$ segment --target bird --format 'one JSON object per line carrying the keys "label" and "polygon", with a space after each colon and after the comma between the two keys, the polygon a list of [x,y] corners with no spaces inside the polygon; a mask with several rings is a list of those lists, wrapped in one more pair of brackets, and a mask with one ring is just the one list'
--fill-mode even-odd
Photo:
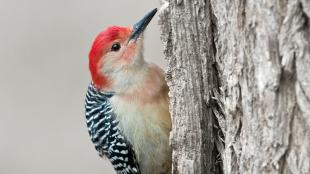
{"label": "bird", "polygon": [[100,156],[109,160],[118,174],[165,174],[170,173],[172,157],[171,148],[169,144],[169,136],[171,129],[171,117],[169,111],[169,89],[165,80],[165,75],[163,70],[158,66],[152,63],[147,62],[144,58],[143,32],[156,13],[156,8],[149,12],[140,20],[132,26],[127,27],[119,26],[112,26],[108,27],[98,34],[93,43],[89,55],[89,66],[91,81],[88,86],[85,102],[85,109],[86,123],[91,140]]}

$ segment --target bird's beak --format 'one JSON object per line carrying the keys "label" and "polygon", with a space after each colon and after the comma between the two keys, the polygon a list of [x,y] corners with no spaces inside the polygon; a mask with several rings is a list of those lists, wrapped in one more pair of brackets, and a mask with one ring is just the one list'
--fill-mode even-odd
{"label": "bird's beak", "polygon": [[133,30],[129,38],[128,42],[132,40],[136,40],[141,34],[145,29],[156,13],[157,12],[157,8],[154,9],[148,13],[139,21],[133,26]]}

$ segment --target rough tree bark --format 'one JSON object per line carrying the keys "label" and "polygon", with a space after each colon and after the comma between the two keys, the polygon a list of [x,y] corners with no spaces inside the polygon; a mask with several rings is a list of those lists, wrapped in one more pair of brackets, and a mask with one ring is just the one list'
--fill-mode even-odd
{"label": "rough tree bark", "polygon": [[310,8],[310,0],[238,0],[234,1],[222,0],[169,0],[169,6],[160,15],[160,23],[162,30],[162,39],[165,45],[165,55],[168,63],[167,80],[170,90],[170,110],[172,115],[173,127],[171,134],[171,143],[173,151],[173,173],[187,174],[228,173],[251,173],[255,174],[266,173],[279,173],[306,174],[310,173]]}

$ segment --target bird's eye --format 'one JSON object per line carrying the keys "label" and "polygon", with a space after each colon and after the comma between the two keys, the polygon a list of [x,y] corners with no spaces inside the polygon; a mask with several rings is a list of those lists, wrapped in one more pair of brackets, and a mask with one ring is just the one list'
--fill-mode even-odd
{"label": "bird's eye", "polygon": [[115,51],[115,52],[119,50],[121,47],[119,43],[114,43],[111,48],[111,51]]}

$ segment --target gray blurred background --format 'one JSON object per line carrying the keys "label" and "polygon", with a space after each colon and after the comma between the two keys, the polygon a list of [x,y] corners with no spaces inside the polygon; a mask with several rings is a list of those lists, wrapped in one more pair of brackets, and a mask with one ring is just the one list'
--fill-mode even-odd
{"label": "gray blurred background", "polygon": [[[90,78],[88,70],[88,53],[94,38],[101,30],[110,25],[132,25],[148,11],[159,6],[159,1],[133,0],[127,1],[119,0],[0,0],[0,174],[109,174],[115,173],[107,160],[99,158],[89,138],[85,124],[84,113],[84,97]],[[157,24],[158,16],[156,16],[147,29],[145,36],[145,56],[148,60],[156,63],[163,67],[164,63],[162,52],[163,48],[159,38],[159,28]]]}

